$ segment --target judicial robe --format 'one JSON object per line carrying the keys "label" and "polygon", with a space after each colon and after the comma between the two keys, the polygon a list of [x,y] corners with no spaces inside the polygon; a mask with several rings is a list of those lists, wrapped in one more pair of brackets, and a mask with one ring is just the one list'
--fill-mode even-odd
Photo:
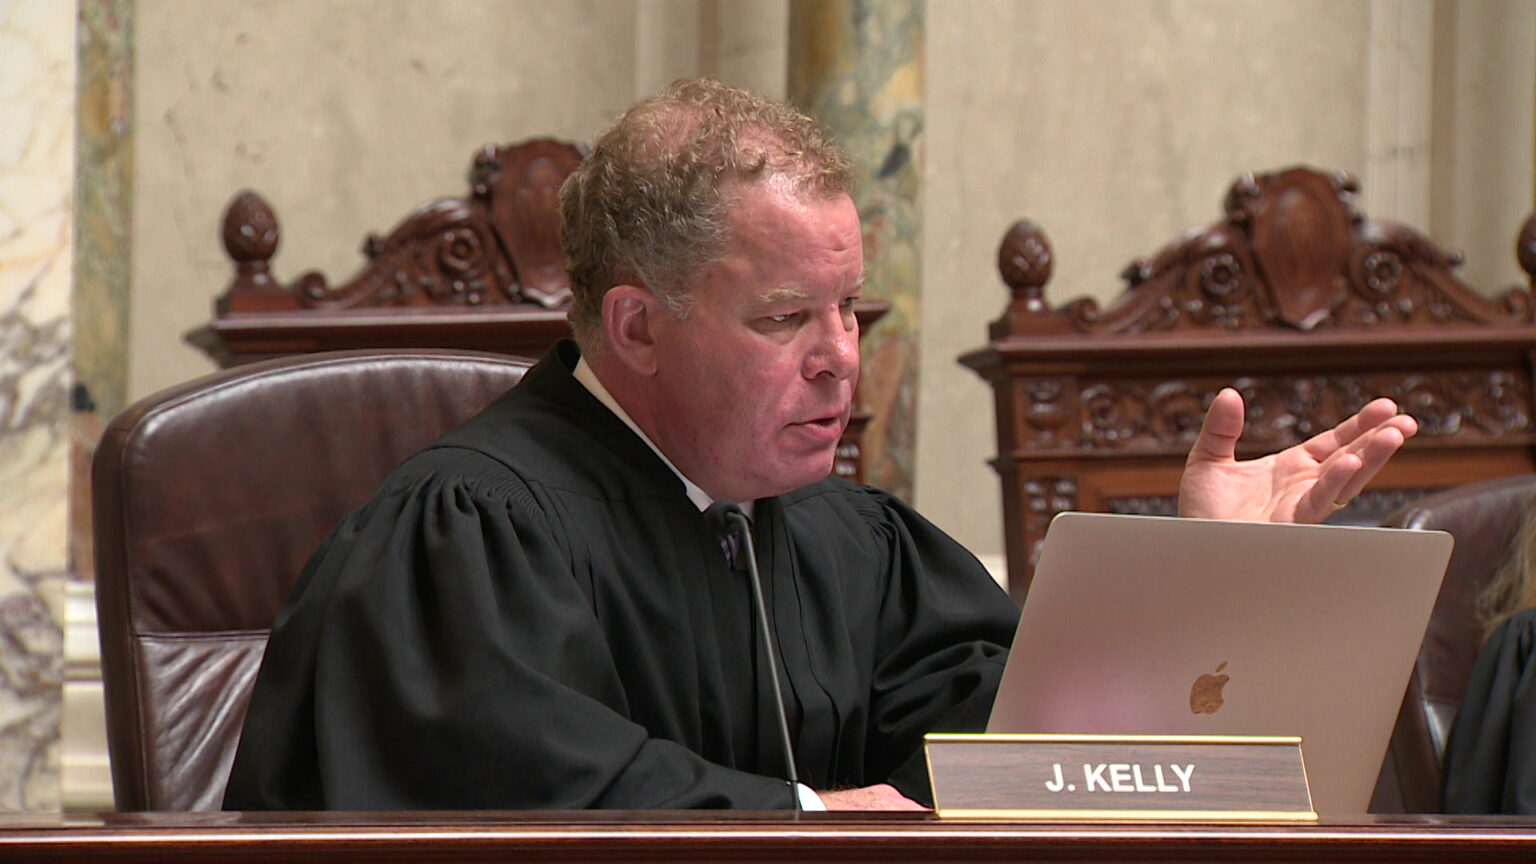
{"label": "judicial robe", "polygon": [[1444,810],[1449,813],[1490,814],[1536,814],[1536,661],[1536,609],[1528,609],[1515,614],[1496,629],[1478,655],[1448,742],[1445,763]]}
{"label": "judicial robe", "polygon": [[[338,526],[310,561],[276,622],[256,684],[224,802],[229,809],[780,808],[793,806],[747,585],[675,475],[640,438],[571,376],[578,350],[566,341],[481,414],[396,468],[372,499]],[[973,556],[902,502],[878,490],[833,478],[755,505],[753,529],[801,781],[819,790],[891,782],[920,801],[929,797],[920,741],[926,731],[981,729],[996,689],[1018,612]]]}

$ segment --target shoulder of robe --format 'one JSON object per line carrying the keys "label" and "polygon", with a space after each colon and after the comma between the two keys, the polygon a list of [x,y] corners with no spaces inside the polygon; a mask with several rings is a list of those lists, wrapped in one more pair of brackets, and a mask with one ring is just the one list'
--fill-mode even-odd
{"label": "shoulder of robe", "polygon": [[1504,652],[1517,656],[1528,663],[1536,653],[1536,606],[1517,611],[1501,624],[1489,638],[1489,644],[1498,644]]}
{"label": "shoulder of robe", "polygon": [[382,484],[372,503],[395,497],[419,498],[447,495],[461,495],[487,506],[504,505],[542,517],[543,509],[532,485],[516,470],[502,461],[476,449],[450,446],[434,446],[413,455],[394,470]]}
{"label": "shoulder of robe", "polygon": [[564,491],[585,498],[613,499],[682,488],[674,473],[626,425],[583,390],[561,400],[549,396],[525,381],[472,419],[445,434],[421,455],[443,451],[473,451],[479,460],[496,462],[528,485],[550,492]]}

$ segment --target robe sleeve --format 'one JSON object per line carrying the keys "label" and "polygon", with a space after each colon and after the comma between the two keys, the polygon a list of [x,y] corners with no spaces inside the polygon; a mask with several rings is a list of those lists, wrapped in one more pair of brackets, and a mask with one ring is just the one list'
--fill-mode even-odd
{"label": "robe sleeve", "polygon": [[1449,813],[1512,814],[1536,814],[1536,662],[1536,609],[1528,609],[1511,617],[1495,631],[1478,655],[1450,736],[1445,760],[1444,810]]}
{"label": "robe sleeve", "polygon": [[611,652],[600,628],[587,590],[576,577],[564,546],[532,490],[509,473],[484,471],[445,481],[440,471],[400,478],[340,526],[311,562],[273,633],[258,681],[225,803],[230,809],[437,809],[594,808],[659,809],[710,807],[760,809],[792,807],[792,792],[782,779],[757,776],[711,763],[674,742],[654,738],[626,716],[626,697]]}
{"label": "robe sleeve", "polygon": [[885,776],[904,794],[927,805],[933,804],[921,739],[929,732],[979,732],[985,729],[1018,621],[1018,608],[971,553],[901,501],[883,492],[868,490],[880,514],[871,524],[886,548],[885,582],[871,695],[869,764],[871,777]]}

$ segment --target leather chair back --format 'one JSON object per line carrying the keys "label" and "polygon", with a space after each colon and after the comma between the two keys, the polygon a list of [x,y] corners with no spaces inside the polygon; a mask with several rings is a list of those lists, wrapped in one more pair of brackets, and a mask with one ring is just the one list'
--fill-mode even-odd
{"label": "leather chair back", "polygon": [[1441,765],[1451,725],[1462,700],[1467,679],[1483,642],[1482,624],[1476,613],[1476,600],[1507,558],[1536,491],[1536,475],[1518,475],[1451,488],[1426,496],[1390,517],[1385,524],[1397,527],[1447,530],[1455,539],[1454,550],[1416,662],[1390,744],[1372,807],[1373,812],[1439,812],[1441,807]]}
{"label": "leather chair back", "polygon": [[299,355],[228,369],[150,396],[127,409],[108,426],[94,458],[93,489],[97,591],[110,756],[117,807],[121,810],[218,810],[270,626],[306,561],[338,520],[364,502],[394,465],[477,412],[520,380],[529,363],[513,357],[462,351],[396,350]]}

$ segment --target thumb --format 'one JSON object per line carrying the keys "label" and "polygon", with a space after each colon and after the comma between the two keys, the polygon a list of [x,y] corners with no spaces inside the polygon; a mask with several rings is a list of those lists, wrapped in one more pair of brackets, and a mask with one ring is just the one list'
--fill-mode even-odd
{"label": "thumb", "polygon": [[1206,414],[1200,431],[1188,458],[1188,462],[1205,461],[1228,461],[1234,459],[1236,445],[1243,431],[1244,417],[1244,403],[1237,391],[1231,388],[1223,388],[1216,396]]}

